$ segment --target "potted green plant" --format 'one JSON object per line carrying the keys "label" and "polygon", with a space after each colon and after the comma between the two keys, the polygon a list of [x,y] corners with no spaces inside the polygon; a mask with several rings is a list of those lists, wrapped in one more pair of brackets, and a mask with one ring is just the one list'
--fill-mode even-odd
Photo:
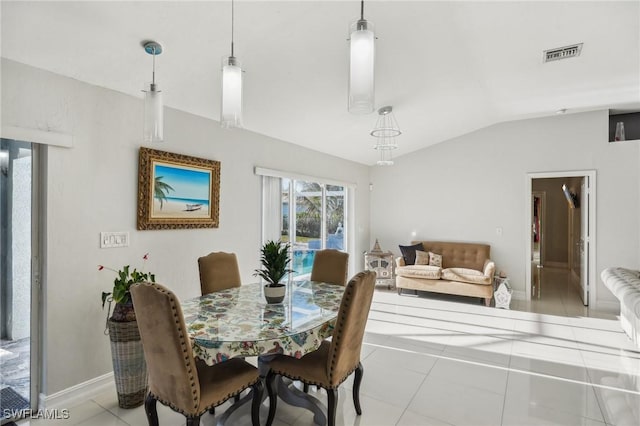
{"label": "potted green plant", "polygon": [[[123,408],[133,408],[142,405],[148,389],[148,375],[134,309],[130,293],[130,288],[133,284],[147,281],[155,282],[155,274],[139,271],[135,268],[131,272],[129,264],[118,270],[99,265],[97,270],[101,271],[105,269],[115,272],[114,286],[111,292],[102,292],[102,307],[109,303],[105,333],[109,335],[110,339],[113,366],[119,405]],[[115,302],[113,313],[110,317],[111,302]],[[148,253],[143,256],[144,261],[148,260]]]}
{"label": "potted green plant", "polygon": [[[155,282],[155,274],[138,271],[134,268],[130,273],[130,265],[126,265],[120,270],[117,271],[99,264],[99,270],[107,269],[116,272],[117,276],[114,280],[114,286],[112,292],[102,292],[102,307],[104,308],[106,302],[109,302],[109,312],[112,301],[115,303],[114,310],[110,319],[117,321],[130,321],[135,320],[135,315],[129,289],[133,284],[143,282]],[[148,254],[144,254],[143,260],[148,260]]]}
{"label": "potted green plant", "polygon": [[275,241],[271,240],[265,243],[261,249],[261,260],[262,269],[256,269],[253,276],[259,276],[267,282],[264,288],[265,297],[268,303],[280,303],[284,298],[286,290],[286,285],[280,282],[287,274],[295,271],[288,268],[291,260],[290,253],[290,244],[279,240]]}

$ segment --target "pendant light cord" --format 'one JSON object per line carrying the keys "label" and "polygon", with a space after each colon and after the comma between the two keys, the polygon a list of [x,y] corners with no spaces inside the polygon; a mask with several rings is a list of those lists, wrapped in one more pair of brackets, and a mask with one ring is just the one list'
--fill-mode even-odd
{"label": "pendant light cord", "polygon": [[152,85],[155,89],[155,65],[156,49],[154,46],[152,49]]}
{"label": "pendant light cord", "polygon": [[364,20],[364,0],[361,0],[361,20]]}
{"label": "pendant light cord", "polygon": [[234,2],[233,0],[231,1],[232,5],[232,12],[231,35],[231,57],[235,56],[234,55]]}

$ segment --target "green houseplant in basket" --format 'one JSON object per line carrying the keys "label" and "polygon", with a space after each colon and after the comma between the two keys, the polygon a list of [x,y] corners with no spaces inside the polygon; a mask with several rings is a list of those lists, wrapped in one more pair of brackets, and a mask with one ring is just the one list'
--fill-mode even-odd
{"label": "green houseplant in basket", "polygon": [[[130,273],[130,266],[126,265],[120,270],[116,271],[99,264],[99,270],[108,269],[118,273],[114,281],[114,286],[112,292],[102,292],[102,307],[104,308],[106,302],[109,302],[109,308],[112,302],[115,303],[113,315],[110,317],[115,321],[126,321],[135,320],[135,315],[130,294],[130,288],[132,284],[143,282],[155,282],[155,275],[150,273],[144,273],[135,269]],[[143,260],[148,260],[148,254],[144,254]]]}
{"label": "green houseplant in basket", "polygon": [[286,275],[294,271],[288,268],[291,261],[290,252],[290,243],[285,243],[280,240],[275,241],[271,240],[266,242],[261,249],[261,260],[262,269],[256,269],[253,276],[259,276],[264,279],[267,283],[264,288],[265,297],[268,303],[280,303],[284,298],[286,290],[286,286],[281,282]]}
{"label": "green houseplant in basket", "polygon": [[[133,284],[150,281],[155,283],[155,275],[148,272],[139,271],[135,268],[131,272],[129,264],[117,271],[99,264],[98,269],[101,271],[106,269],[116,273],[112,292],[102,292],[102,307],[109,303],[105,333],[109,335],[111,347],[113,365],[119,404],[123,408],[131,408],[139,406],[143,403],[148,390],[148,375],[136,319],[130,292],[130,288]],[[111,303],[116,303],[111,316]],[[148,254],[144,254],[143,260],[148,260]]]}

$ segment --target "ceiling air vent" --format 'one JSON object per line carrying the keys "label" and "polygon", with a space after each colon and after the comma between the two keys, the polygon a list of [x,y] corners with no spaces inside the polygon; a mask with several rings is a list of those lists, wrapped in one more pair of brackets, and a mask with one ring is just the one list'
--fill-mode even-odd
{"label": "ceiling air vent", "polygon": [[547,62],[575,57],[579,56],[582,49],[583,43],[573,45],[551,49],[544,51],[544,62]]}

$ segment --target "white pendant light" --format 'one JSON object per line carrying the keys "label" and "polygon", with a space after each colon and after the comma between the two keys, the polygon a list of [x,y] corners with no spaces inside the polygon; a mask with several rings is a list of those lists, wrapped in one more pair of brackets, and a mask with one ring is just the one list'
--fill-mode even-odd
{"label": "white pendant light", "polygon": [[163,50],[161,45],[154,41],[143,42],[144,51],[153,56],[152,81],[145,87],[144,111],[144,121],[143,138],[144,142],[150,142],[154,143],[163,141],[163,105],[162,92],[158,90],[158,86],[155,80],[155,56],[161,54]]}
{"label": "white pendant light", "polygon": [[392,151],[398,148],[395,138],[402,134],[394,115],[392,106],[387,106],[379,108],[378,112],[379,116],[374,127],[370,132],[371,136],[376,137],[376,145],[373,147],[380,152],[380,158],[377,162],[377,165],[384,166],[394,164],[392,157]]}
{"label": "white pendant light", "polygon": [[243,86],[242,70],[240,62],[234,55],[234,2],[232,1],[232,10],[231,51],[231,56],[223,58],[222,65],[222,83],[221,114],[220,121],[222,127],[227,128],[237,127],[238,128],[242,127],[242,108]]}
{"label": "white pendant light", "polygon": [[374,27],[372,23],[364,19],[364,0],[361,0],[361,17],[350,25],[350,61],[349,84],[348,107],[349,112],[357,114],[364,114],[374,112],[374,73],[375,51],[375,40]]}

